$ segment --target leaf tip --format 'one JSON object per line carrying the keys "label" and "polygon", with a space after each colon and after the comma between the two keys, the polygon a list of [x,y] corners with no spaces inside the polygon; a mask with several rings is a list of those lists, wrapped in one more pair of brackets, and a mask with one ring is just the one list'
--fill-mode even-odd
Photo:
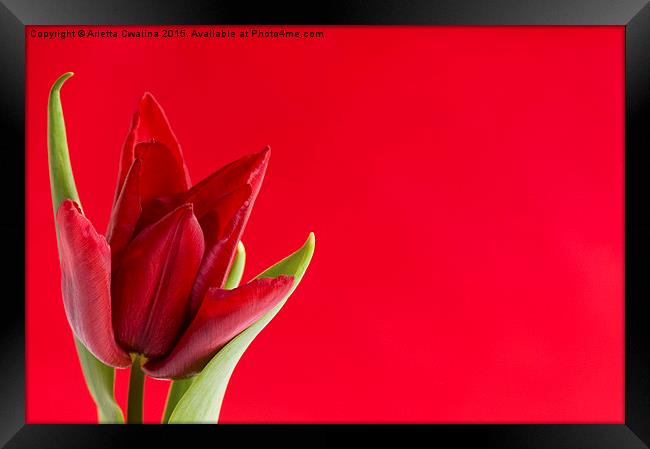
{"label": "leaf tip", "polygon": [[54,93],[60,91],[61,88],[65,81],[74,75],[74,72],[67,72],[63,74],[54,82],[50,93]]}
{"label": "leaf tip", "polygon": [[310,232],[306,241],[303,247],[304,252],[310,256],[308,256],[310,259],[313,254],[315,247],[315,236],[314,232]]}
{"label": "leaf tip", "polygon": [[[307,239],[303,245],[295,254],[301,254],[301,261],[298,263],[303,266],[298,271],[295,276],[299,279],[302,278],[310,263],[315,249],[315,236],[314,232],[310,232]],[[298,283],[294,283],[294,289],[297,284]]]}

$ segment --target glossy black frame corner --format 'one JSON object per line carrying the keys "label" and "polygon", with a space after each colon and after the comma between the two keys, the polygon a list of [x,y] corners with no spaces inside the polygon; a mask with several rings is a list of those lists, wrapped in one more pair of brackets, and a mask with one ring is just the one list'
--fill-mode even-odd
{"label": "glossy black frame corner", "polygon": [[[0,340],[2,359],[2,381],[0,385],[0,443],[9,448],[77,448],[176,447],[203,439],[214,444],[233,438],[240,444],[251,443],[251,430],[270,442],[301,441],[308,447],[333,445],[354,438],[361,438],[365,446],[375,443],[404,443],[410,440],[425,441],[434,444],[448,441],[452,447],[629,449],[650,447],[650,306],[650,283],[647,278],[650,271],[650,134],[650,0],[440,0],[379,0],[372,2],[357,0],[320,2],[312,5],[283,5],[276,2],[170,1],[123,0],[110,2],[74,0],[0,0],[0,121],[3,132],[1,191],[5,193],[0,221],[4,255],[0,278],[5,293],[0,321]],[[323,426],[162,426],[25,425],[25,418],[25,344],[24,301],[25,199],[16,186],[24,185],[25,105],[25,25],[52,24],[336,24],[473,25],[623,25],[626,31],[625,94],[626,99],[625,186],[625,340],[625,424],[531,424],[459,425]]]}

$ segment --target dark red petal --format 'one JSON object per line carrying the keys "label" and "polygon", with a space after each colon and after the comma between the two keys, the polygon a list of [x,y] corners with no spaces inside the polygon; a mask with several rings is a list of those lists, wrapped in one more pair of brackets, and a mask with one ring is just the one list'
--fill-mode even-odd
{"label": "dark red petal", "polygon": [[246,184],[237,190],[220,198],[218,202],[213,203],[214,208],[200,217],[199,222],[204,232],[206,248],[200,268],[192,290],[191,301],[191,312],[192,316],[196,313],[207,290],[211,287],[222,288],[235,255],[237,245],[247,218],[250,213],[252,192],[251,186]]}
{"label": "dark red petal", "polygon": [[111,249],[113,271],[117,268],[121,254],[133,237],[136,225],[141,214],[140,185],[141,160],[135,159],[127,176],[121,192],[114,205],[108,227],[107,234],[107,239]]}
{"label": "dark red petal", "polygon": [[267,146],[263,151],[245,156],[223,167],[191,188],[184,197],[184,201],[194,203],[196,216],[200,217],[214,210],[214,206],[220,197],[241,187],[246,184],[251,185],[252,195],[256,196],[263,180],[270,156],[270,147]]}
{"label": "dark red petal", "polygon": [[175,136],[161,107],[150,93],[145,93],[139,103],[138,108],[133,117],[131,127],[122,151],[116,193],[116,201],[121,191],[127,175],[135,157],[135,150],[137,145],[144,142],[158,142],[168,148],[174,164],[182,174],[185,191],[191,185],[188,172],[183,160],[182,152]]}
{"label": "dark red petal", "polygon": [[[200,221],[202,216],[216,210],[222,198],[248,184],[251,188],[251,196],[253,200],[259,191],[266,169],[270,155],[270,149],[268,145],[263,151],[254,154],[245,156],[221,168],[194,186],[188,191],[181,194],[166,196],[161,195],[143,206],[143,213],[136,232],[152,223],[157,221],[165,214],[184,203],[193,203],[195,214]],[[224,218],[222,222],[229,221]]]}
{"label": "dark red petal", "polygon": [[183,199],[195,205],[195,211],[206,237],[206,250],[195,286],[192,292],[192,311],[196,311],[208,288],[213,287],[222,288],[225,281],[236,250],[236,246],[241,237],[264,177],[270,155],[270,148],[266,147],[262,152],[247,156],[227,165],[192,188]]}
{"label": "dark red petal", "polygon": [[57,211],[56,219],[59,232],[63,299],[66,315],[75,335],[92,354],[105,364],[116,367],[125,367],[131,364],[131,358],[115,341],[111,317],[111,258],[110,249],[104,237],[97,233],[90,222],[84,217],[75,203],[70,200],[64,200]]}
{"label": "dark red petal", "polygon": [[293,282],[293,276],[280,276],[276,278],[256,279],[234,290],[214,289],[209,290],[197,314],[170,354],[159,360],[151,360],[144,365],[144,371],[150,376],[160,378],[180,378],[192,375],[200,371],[207,363],[225,344],[260,318],[282,300],[289,291]]}
{"label": "dark red petal", "polygon": [[117,340],[121,346],[130,351],[144,354],[148,358],[159,357],[168,353],[189,321],[189,295],[204,251],[204,241],[201,229],[192,211],[192,206],[188,204],[177,208],[158,222],[143,230],[125,250],[118,269],[115,274],[113,284],[114,325]]}
{"label": "dark red petal", "polygon": [[223,167],[184,193],[156,198],[143,205],[143,210],[136,229],[137,233],[180,204],[193,203],[195,214],[203,230],[206,242],[206,249],[197,280],[192,292],[192,316],[195,312],[209,287],[222,287],[233,260],[237,244],[241,237],[264,177],[270,155],[270,148],[266,147],[263,151],[243,157]]}
{"label": "dark red petal", "polygon": [[173,196],[160,198],[155,198],[143,205],[142,213],[136,227],[136,234],[140,232],[143,229],[158,221],[168,213],[184,203],[183,199],[181,195],[177,195]]}

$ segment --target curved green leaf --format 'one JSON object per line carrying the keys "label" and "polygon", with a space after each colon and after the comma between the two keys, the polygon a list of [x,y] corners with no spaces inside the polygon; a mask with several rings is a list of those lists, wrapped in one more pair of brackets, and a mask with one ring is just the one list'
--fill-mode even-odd
{"label": "curved green leaf", "polygon": [[98,419],[99,423],[114,424],[120,424],[124,423],[124,414],[114,398],[115,369],[102,363],[91,354],[80,341],[74,338],[79,358],[89,392],[97,407]]}
{"label": "curved green leaf", "polygon": [[238,335],[216,354],[199,375],[195,376],[193,383],[182,397],[169,419],[169,423],[212,423],[217,421],[228,382],[236,365],[245,351],[253,340],[278,312],[299,283],[305,272],[311,260],[316,240],[312,232],[303,246],[297,251],[260,274],[257,278],[276,277],[284,274],[294,276],[294,282],[291,289],[285,298],[259,320]]}
{"label": "curved green leaf", "polygon": [[[185,393],[193,383],[196,376],[188,378],[172,381],[168,393],[162,420],[163,425],[168,423],[171,415],[176,406]],[[234,260],[224,286],[225,289],[234,289],[239,285],[244,271],[246,257],[245,248],[241,240],[237,246]]]}
{"label": "curved green leaf", "polygon": [[[60,90],[64,82],[73,75],[72,71],[62,75],[54,84],[50,92],[48,104],[48,157],[51,189],[54,212],[55,216],[61,202],[66,199],[72,199],[81,207],[70,163],[64,119],[60,96]],[[104,364],[97,359],[75,337],[75,342],[79,358],[88,389],[97,407],[99,423],[123,423],[124,419],[122,411],[114,398],[114,384],[115,372],[113,368]],[[57,228],[57,241],[59,237]]]}
{"label": "curved green leaf", "polygon": [[184,379],[180,379],[172,381],[171,382],[166,402],[162,420],[162,424],[167,424],[172,414],[178,403],[193,383],[196,377],[196,376]]}
{"label": "curved green leaf", "polygon": [[51,89],[48,104],[48,155],[51,189],[54,212],[56,212],[61,202],[66,199],[71,199],[78,203],[80,203],[70,163],[65,124],[60,96],[60,90],[65,81],[73,75],[71,71],[58,78]]}
{"label": "curved green leaf", "polygon": [[236,253],[229,273],[224,285],[224,289],[233,289],[239,286],[243,273],[245,265],[246,258],[246,254],[244,246],[242,242],[240,241],[237,246]]}

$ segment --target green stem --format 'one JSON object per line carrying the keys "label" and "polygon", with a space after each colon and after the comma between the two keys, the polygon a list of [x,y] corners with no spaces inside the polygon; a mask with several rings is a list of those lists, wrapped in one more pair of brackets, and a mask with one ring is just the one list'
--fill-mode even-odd
{"label": "green stem", "polygon": [[142,361],[140,356],[136,355],[133,359],[130,375],[128,392],[127,407],[127,423],[134,424],[141,424],[143,421],[143,408],[144,386],[144,374],[141,367]]}

